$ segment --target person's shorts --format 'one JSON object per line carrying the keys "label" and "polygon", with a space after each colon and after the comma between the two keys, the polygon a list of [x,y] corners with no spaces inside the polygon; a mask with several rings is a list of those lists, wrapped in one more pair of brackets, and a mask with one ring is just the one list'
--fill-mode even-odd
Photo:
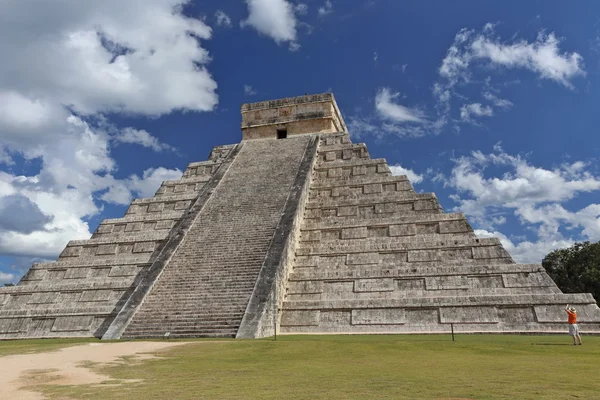
{"label": "person's shorts", "polygon": [[579,332],[577,324],[569,324],[569,333],[572,337],[573,336],[579,335]]}

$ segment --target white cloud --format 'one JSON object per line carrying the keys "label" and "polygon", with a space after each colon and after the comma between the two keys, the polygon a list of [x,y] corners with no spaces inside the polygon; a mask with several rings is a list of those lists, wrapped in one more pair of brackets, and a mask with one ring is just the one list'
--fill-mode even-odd
{"label": "white cloud", "polygon": [[252,27],[260,33],[272,38],[277,44],[287,42],[296,49],[299,45],[297,43],[297,31],[296,27],[298,23],[294,12],[294,8],[292,4],[285,0],[246,0],[249,14],[247,19],[241,22],[242,27],[248,26]]}
{"label": "white cloud", "polygon": [[301,15],[306,15],[308,11],[308,5],[303,3],[300,3],[296,5],[294,9],[295,9],[296,14]]}
{"label": "white cloud", "polygon": [[493,36],[493,29],[489,28],[478,34],[471,30],[462,29],[456,36],[453,44],[449,49],[439,70],[440,75],[446,78],[452,85],[462,79],[468,81],[469,77],[468,68],[479,62],[486,62],[495,66],[509,68],[523,68],[536,73],[540,78],[553,80],[568,87],[572,87],[570,80],[577,76],[584,76],[583,58],[577,52],[567,53],[561,53],[559,49],[560,40],[552,33],[548,34],[540,33],[535,41],[529,42],[523,40],[510,44],[502,42],[497,38]]}
{"label": "white cloud", "polygon": [[377,93],[375,99],[375,107],[380,116],[396,123],[422,123],[426,120],[423,112],[417,109],[407,107],[399,104],[395,100],[401,95],[398,93],[392,93],[390,89],[386,87],[383,87]]}
{"label": "white cloud", "polygon": [[248,96],[252,96],[257,94],[256,90],[250,85],[244,85],[244,94]]}
{"label": "white cloud", "polygon": [[400,164],[395,164],[397,165],[393,165],[389,166],[390,169],[393,175],[406,175],[412,184],[417,184],[423,181],[423,175],[421,175],[413,171],[413,170],[402,167]]}
{"label": "white cloud", "polygon": [[0,271],[0,283],[14,283],[16,279],[16,275],[15,275],[11,273],[5,273]]}
{"label": "white cloud", "polygon": [[473,116],[477,117],[492,116],[494,115],[493,109],[489,106],[484,106],[479,103],[474,103],[470,104],[466,104],[461,107],[460,112],[461,120],[467,122],[473,122]]}
{"label": "white cloud", "polygon": [[574,244],[574,241],[562,239],[556,240],[540,240],[532,242],[533,241],[524,240],[516,243],[501,232],[495,231],[492,232],[484,230],[475,230],[475,234],[481,238],[495,237],[499,238],[503,246],[511,255],[516,262],[521,263],[540,263],[544,257],[552,251],[558,249],[570,247]]}
{"label": "white cloud", "polygon": [[145,198],[152,197],[163,181],[170,180],[176,180],[182,177],[182,173],[179,169],[172,170],[161,167],[155,169],[151,168],[144,171],[141,178],[136,175],[131,176],[125,180],[115,182],[102,197],[103,200],[109,202],[117,204],[126,205],[130,203],[135,197],[140,197]]}
{"label": "white cloud", "polygon": [[364,118],[357,116],[349,116],[347,126],[350,134],[354,139],[358,139],[369,135],[373,135],[377,137],[382,134],[381,130],[378,126],[371,122],[370,118]]}
{"label": "white cloud", "polygon": [[[114,178],[119,165],[111,156],[111,146],[120,142],[135,143],[158,151],[169,148],[147,132],[133,128],[117,129],[105,116],[113,113],[159,116],[176,110],[209,111],[217,104],[216,83],[205,68],[211,59],[199,41],[209,39],[212,31],[202,21],[185,16],[181,11],[188,0],[147,0],[86,2],[66,0],[57,3],[38,2],[34,8],[27,2],[9,2],[0,9],[0,51],[3,55],[0,71],[0,159],[7,164],[11,154],[18,154],[28,160],[38,159],[39,170],[0,172],[0,197],[9,210],[28,211],[33,219],[16,230],[4,223],[0,229],[0,254],[27,257],[55,258],[69,240],[90,238],[87,218],[98,215],[103,209],[102,199],[120,204],[133,195],[146,196],[158,187],[160,179],[180,176],[180,171],[157,168],[146,171],[142,177],[133,176],[124,180]],[[21,199],[21,209],[5,199]]]}
{"label": "white cloud", "polygon": [[[534,41],[518,40],[503,41],[494,33],[494,24],[487,23],[480,33],[474,30],[462,29],[457,33],[438,70],[441,79],[433,85],[432,91],[437,103],[436,107],[439,115],[448,118],[452,110],[452,98],[461,96],[457,89],[467,84],[472,85],[480,84],[481,80],[472,77],[483,70],[516,69],[531,71],[540,79],[551,80],[569,88],[573,87],[572,81],[577,77],[586,75],[582,57],[579,53],[562,51],[559,47],[561,41],[554,33],[546,34],[541,32]],[[492,104],[480,107],[478,111],[483,112],[478,116],[490,116],[493,108],[508,109],[514,104],[509,100],[500,98],[490,86],[490,76],[485,81],[484,99]],[[468,116],[477,114],[461,107],[461,120],[473,122]],[[484,102],[472,100],[473,104],[481,104]]]}
{"label": "white cloud", "polygon": [[318,15],[321,17],[323,17],[333,12],[333,5],[331,1],[330,0],[326,0],[324,4],[318,10]]}
{"label": "white cloud", "polygon": [[228,28],[232,26],[232,22],[230,17],[223,11],[221,10],[216,10],[215,15],[216,21],[218,26],[222,26]]}
{"label": "white cloud", "polygon": [[[204,66],[210,61],[209,53],[199,45],[198,39],[210,39],[212,30],[201,21],[184,16],[179,8],[188,0],[136,0],[132,1],[108,0],[82,3],[76,0],[66,0],[58,3],[40,2],[33,8],[26,2],[11,2],[3,6],[0,12],[0,48],[5,56],[0,66],[0,98],[14,97],[10,102],[25,105],[24,112],[40,115],[31,122],[37,125],[50,118],[63,103],[80,114],[89,115],[99,112],[121,112],[160,115],[175,109],[202,111],[212,110],[217,103],[216,84]],[[20,113],[16,116],[22,119],[28,116]]]}
{"label": "white cloud", "polygon": [[540,33],[535,41],[531,43],[523,41],[511,44],[504,44],[493,38],[483,35],[479,35],[471,42],[471,56],[476,59],[488,60],[490,63],[508,68],[524,68],[535,72],[542,78],[556,81],[568,87],[572,87],[570,80],[579,75],[585,75],[582,58],[577,52],[561,54],[558,47],[560,40],[552,33],[548,34]]}
{"label": "white cloud", "polygon": [[513,104],[510,100],[500,98],[494,94],[488,91],[484,91],[482,95],[487,100],[491,102],[494,106],[498,108],[505,109],[509,108],[513,106]]}
{"label": "white cloud", "polygon": [[[470,156],[457,159],[450,179],[446,181],[446,185],[457,190],[457,194],[450,197],[459,204],[454,210],[464,212],[478,225],[483,228],[478,234],[483,234],[506,222],[506,217],[498,214],[513,214],[525,230],[534,233],[536,239],[514,242],[497,232],[492,233],[500,237],[511,254],[521,262],[538,262],[550,251],[557,248],[566,247],[578,240],[600,241],[600,204],[590,204],[579,210],[567,210],[565,204],[580,194],[600,191],[600,178],[587,170],[588,164],[580,161],[561,165],[550,169],[531,165],[526,159],[505,153],[500,146],[496,145],[492,154],[485,154],[479,151],[472,152]],[[492,166],[497,170],[503,171],[494,176],[485,176],[485,170]]]}
{"label": "white cloud", "polygon": [[129,127],[119,131],[114,137],[113,135],[113,140],[119,143],[137,144],[147,148],[149,148],[157,152],[165,150],[175,150],[171,146],[160,142],[157,138],[153,136],[145,130],[139,130]]}

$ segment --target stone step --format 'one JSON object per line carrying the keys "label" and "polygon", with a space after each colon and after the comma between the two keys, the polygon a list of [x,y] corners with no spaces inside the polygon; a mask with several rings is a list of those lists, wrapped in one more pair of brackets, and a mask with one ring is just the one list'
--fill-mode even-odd
{"label": "stone step", "polygon": [[321,301],[317,300],[285,301],[283,305],[283,310],[309,310],[342,309],[387,308],[400,308],[439,307],[454,307],[516,305],[528,305],[579,304],[596,304],[591,294],[548,294],[546,295],[522,295],[500,296],[478,296],[456,297],[430,297],[416,298],[341,300],[329,300]]}
{"label": "stone step", "polygon": [[101,225],[108,224],[124,224],[132,222],[155,222],[165,220],[179,220],[183,215],[185,211],[183,210],[174,211],[173,209],[168,211],[159,212],[144,214],[128,214],[121,218],[114,218],[106,219],[102,221]]}
{"label": "stone step", "polygon": [[[289,282],[300,281],[324,280],[383,278],[406,278],[465,275],[494,275],[524,273],[544,273],[545,269],[539,264],[497,264],[475,265],[448,265],[440,263],[438,266],[420,266],[418,269],[413,266],[388,264],[386,265],[381,264],[372,266],[367,269],[361,267],[355,268],[351,268],[348,266],[338,266],[314,268],[309,268],[297,270],[290,274]],[[317,263],[316,259],[309,263]]]}
{"label": "stone step", "polygon": [[[209,330],[186,332],[175,332],[170,335],[169,338],[235,338],[237,330],[229,329],[224,329],[222,330],[214,330],[208,331]],[[149,332],[144,331],[134,332],[130,333],[132,334],[127,333],[122,337],[126,339],[131,338],[143,339],[160,338],[164,338],[164,332],[157,332],[153,331]]]}
{"label": "stone step", "polygon": [[163,195],[149,198],[135,199],[130,205],[146,205],[154,203],[176,202],[185,201],[191,201],[195,200],[198,196],[198,192],[187,192],[183,193],[170,195]]}
{"label": "stone step", "polygon": [[344,220],[337,217],[322,217],[319,219],[306,219],[301,229],[302,232],[317,230],[340,229],[347,228],[370,227],[383,227],[393,225],[422,224],[446,222],[457,221],[467,221],[463,213],[424,214],[412,214],[408,215],[400,213],[394,213],[390,214],[386,214],[384,218],[379,219],[367,218],[368,217]]}
{"label": "stone step", "polygon": [[370,206],[379,205],[389,203],[397,203],[398,211],[408,211],[413,210],[418,211],[422,209],[434,208],[435,207],[421,208],[419,203],[417,207],[401,208],[401,204],[411,204],[426,201],[433,201],[437,203],[437,198],[433,195],[429,193],[399,192],[384,192],[380,191],[369,194],[364,194],[356,198],[339,197],[331,198],[322,198],[317,201],[313,199],[307,203],[306,209],[323,209],[347,207]]}
{"label": "stone step", "polygon": [[135,265],[145,265],[150,264],[151,254],[147,253],[137,253],[133,254],[121,254],[96,256],[88,255],[84,257],[77,256],[73,257],[62,256],[60,260],[54,262],[42,263],[35,263],[33,266],[34,269],[60,269],[77,268],[100,267]]}
{"label": "stone step", "polygon": [[386,158],[359,158],[357,159],[336,159],[335,161],[323,162],[325,161],[320,161],[316,163],[314,169],[315,171],[326,170],[332,168],[337,168],[341,167],[345,168],[357,166],[377,166],[383,164],[387,165]]}
{"label": "stone step", "polygon": [[69,242],[67,247],[83,246],[106,245],[104,244],[113,245],[123,243],[155,242],[164,241],[167,237],[170,231],[171,230],[166,229],[164,230],[156,230],[144,232],[138,231],[126,232],[106,235],[101,237],[84,240],[74,240]]}
{"label": "stone step", "polygon": [[400,189],[412,191],[412,187],[407,177],[403,175],[397,176],[381,174],[370,176],[365,176],[363,175],[348,177],[344,179],[333,179],[335,178],[320,179],[314,182],[310,187],[311,192],[327,189],[352,186],[360,186],[378,184],[389,184],[396,183]]}

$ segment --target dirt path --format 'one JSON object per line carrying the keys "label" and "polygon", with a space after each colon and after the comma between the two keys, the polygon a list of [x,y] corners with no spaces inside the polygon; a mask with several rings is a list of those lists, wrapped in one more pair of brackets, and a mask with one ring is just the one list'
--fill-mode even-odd
{"label": "dirt path", "polygon": [[122,342],[120,343],[93,343],[64,348],[57,351],[42,353],[18,355],[12,355],[0,357],[0,399],[40,400],[47,398],[39,392],[32,391],[30,386],[43,376],[44,383],[66,385],[85,385],[101,383],[110,379],[81,365],[89,362],[105,364],[123,362],[120,358],[126,356],[135,356],[136,360],[146,359],[155,357],[150,353],[157,352],[172,347],[185,344],[185,342]]}

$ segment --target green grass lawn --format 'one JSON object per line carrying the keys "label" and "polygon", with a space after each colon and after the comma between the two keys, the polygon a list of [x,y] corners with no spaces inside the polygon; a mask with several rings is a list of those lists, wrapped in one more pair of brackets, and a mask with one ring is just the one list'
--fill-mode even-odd
{"label": "green grass lawn", "polygon": [[[141,364],[105,367],[100,370],[115,379],[144,379],[141,383],[126,384],[119,386],[108,385],[91,387],[46,386],[43,391],[52,398],[95,399],[286,399],[447,399],[451,398],[498,399],[600,399],[600,337],[584,337],[584,346],[573,346],[569,336],[460,335],[453,344],[448,336],[375,336],[283,336],[276,340],[196,342],[164,352],[165,358],[145,361]],[[5,345],[0,342],[0,355]]]}

